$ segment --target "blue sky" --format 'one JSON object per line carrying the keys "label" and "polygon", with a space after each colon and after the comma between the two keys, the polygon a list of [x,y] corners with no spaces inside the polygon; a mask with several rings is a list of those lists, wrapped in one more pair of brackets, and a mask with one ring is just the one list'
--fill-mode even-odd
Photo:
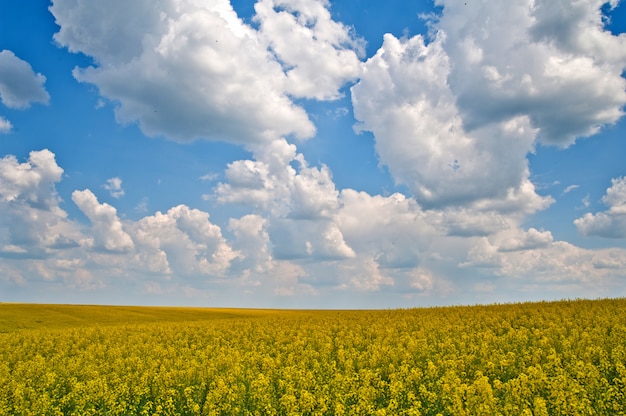
{"label": "blue sky", "polygon": [[618,2],[586,1],[437,2],[315,1],[311,0],[127,1],[40,0],[29,2],[0,2],[0,301],[76,303],[328,308],[384,308],[589,297],[626,296],[626,124],[623,115],[626,98],[626,7]]}

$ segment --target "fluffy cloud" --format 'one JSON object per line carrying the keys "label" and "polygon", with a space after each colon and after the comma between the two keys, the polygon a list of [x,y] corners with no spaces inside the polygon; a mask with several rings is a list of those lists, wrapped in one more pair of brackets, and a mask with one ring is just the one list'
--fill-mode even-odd
{"label": "fluffy cloud", "polygon": [[28,108],[32,102],[47,104],[49,100],[49,95],[44,87],[46,77],[38,73],[36,74],[29,63],[17,57],[12,51],[6,50],[0,51],[0,99],[4,105],[10,108],[23,109]]}
{"label": "fluffy cloud", "polygon": [[304,1],[300,0],[261,0],[255,4],[256,14],[255,18],[260,24],[260,33],[286,69],[287,82],[286,91],[293,96],[321,99],[334,99],[339,97],[338,91],[344,83],[356,79],[360,73],[361,65],[359,57],[364,54],[364,41],[357,38],[342,24],[331,19],[327,0]]}
{"label": "fluffy cloud", "polygon": [[337,220],[345,236],[347,242],[359,255],[371,257],[383,268],[408,268],[415,267],[419,264],[422,254],[428,247],[433,237],[437,232],[433,226],[428,222],[426,216],[417,205],[415,201],[397,193],[387,197],[378,195],[372,196],[364,192],[358,192],[345,188],[341,193],[341,209],[337,215]]}
{"label": "fluffy cloud", "polygon": [[528,231],[512,236],[507,236],[499,245],[499,251],[515,251],[535,249],[548,247],[553,241],[553,237],[550,231],[539,231],[534,228],[530,228]]}
{"label": "fluffy cloud", "polygon": [[238,219],[232,218],[229,221],[229,228],[233,233],[236,239],[232,247],[242,254],[239,263],[239,267],[243,270],[252,271],[258,273],[263,273],[271,270],[274,266],[270,245],[269,235],[267,231],[267,219],[258,215],[250,214]]}
{"label": "fluffy cloud", "polygon": [[72,200],[89,219],[92,222],[94,239],[93,243],[89,243],[95,248],[113,252],[123,252],[131,250],[134,246],[132,239],[124,230],[121,222],[117,215],[117,210],[109,204],[104,203],[100,204],[94,194],[89,190],[77,191],[72,192]]}
{"label": "fluffy cloud", "polygon": [[605,196],[601,199],[609,209],[607,211],[594,214],[590,213],[586,213],[583,217],[576,219],[574,222],[579,232],[584,235],[592,235],[610,238],[626,238],[626,177],[612,179],[612,185],[607,190]]}
{"label": "fluffy cloud", "polygon": [[[535,8],[529,1],[521,0],[505,6],[488,3],[438,2],[444,8],[441,16],[431,22],[432,36],[428,41],[420,35],[400,40],[387,33],[379,51],[366,62],[360,81],[352,89],[352,100],[358,129],[374,132],[377,152],[397,182],[408,185],[420,204],[427,207],[473,206],[483,212],[488,205],[496,212],[517,210],[526,214],[546,207],[552,199],[539,197],[529,180],[527,154],[534,151],[536,140],[566,146],[579,137],[594,134],[604,125],[614,123],[622,116],[626,97],[626,82],[621,75],[626,65],[626,37],[613,35],[604,29],[600,11],[601,1],[577,4],[571,13],[565,14],[551,2],[539,2]],[[550,24],[558,15],[559,25]]]}
{"label": "fluffy cloud", "polygon": [[[27,162],[19,163],[12,155],[0,160],[0,251],[2,272],[7,284],[24,286],[36,279],[77,291],[109,290],[118,281],[152,294],[215,296],[209,285],[241,294],[298,298],[311,295],[342,296],[348,291],[356,291],[362,296],[422,297],[443,298],[461,290],[498,292],[502,285],[581,285],[597,294],[598,287],[614,287],[626,272],[626,251],[618,249],[587,250],[554,239],[549,231],[531,229],[521,230],[511,219],[489,231],[489,225],[501,220],[488,220],[478,227],[483,233],[468,232],[475,213],[423,210],[415,200],[400,194],[382,196],[346,189],[336,192],[329,173],[326,177],[320,168],[308,167],[293,145],[278,141],[257,154],[260,160],[248,161],[253,165],[264,162],[267,174],[255,186],[266,194],[267,205],[261,210],[252,203],[248,209],[259,212],[229,219],[229,238],[223,235],[220,227],[210,221],[208,213],[182,205],[132,221],[119,219],[115,207],[99,202],[91,190],[75,191],[71,198],[92,223],[87,228],[66,217],[54,187],[63,174],[50,151],[32,152]],[[616,180],[604,199],[618,212],[623,201],[623,180]],[[301,198],[323,206],[324,215],[311,215],[298,203]],[[481,273],[507,279],[480,284],[466,276]],[[218,187],[219,192],[245,192],[249,182],[242,181],[236,185]],[[300,158],[300,168],[291,165]]]}
{"label": "fluffy cloud", "polygon": [[567,146],[577,138],[594,134],[605,124],[615,123],[623,114],[622,108],[626,102],[626,81],[621,75],[626,65],[626,35],[615,36],[605,29],[600,7],[607,1],[598,0],[573,3],[566,1],[539,1],[519,0],[505,4],[474,2],[468,3],[440,0],[438,4],[444,7],[443,15],[433,26],[444,35],[443,48],[452,63],[448,81],[463,119],[463,125],[471,131],[485,125],[521,116],[527,116],[543,142]]}
{"label": "fluffy cloud", "polygon": [[[315,131],[304,110],[294,105],[284,93],[285,76],[281,68],[258,38],[257,33],[239,19],[227,0],[222,0],[202,5],[192,1],[135,2],[130,10],[125,2],[108,3],[104,14],[99,6],[81,1],[55,0],[51,8],[61,29],[55,36],[55,40],[72,51],[83,52],[95,58],[99,65],[75,70],[74,75],[79,81],[96,84],[102,95],[119,103],[115,110],[117,119],[122,123],[138,122],[142,130],[150,136],[162,135],[180,141],[203,138],[243,143],[263,141],[269,137],[292,134],[302,138],[310,137]],[[142,24],[130,23],[139,17]]]}
{"label": "fluffy cloud", "polygon": [[[287,135],[303,138],[314,136],[315,129],[304,110],[292,102],[289,96],[329,99],[338,97],[338,90],[344,82],[357,76],[360,62],[352,48],[360,46],[345,27],[332,21],[326,3],[287,1],[274,4],[269,1],[258,4],[262,33],[243,23],[227,0],[221,0],[203,4],[189,0],[182,1],[136,2],[131,6],[121,1],[107,3],[105,13],[99,5],[77,0],[55,0],[50,8],[60,28],[54,40],[74,52],[82,52],[94,58],[97,65],[73,71],[77,80],[97,85],[102,96],[119,103],[115,110],[117,119],[122,123],[138,122],[142,130],[150,136],[162,135],[172,139],[184,141],[201,138],[247,144],[263,142]],[[298,33],[303,42],[294,51],[293,33]],[[292,68],[286,72],[282,65],[287,65]]]}
{"label": "fluffy cloud", "polygon": [[352,99],[356,118],[361,121],[356,128],[372,131],[376,138],[376,149],[396,180],[409,186],[420,204],[432,208],[473,204],[482,205],[493,205],[511,198],[516,199],[516,210],[532,212],[545,206],[546,201],[535,194],[534,189],[528,180],[527,153],[533,150],[535,132],[527,117],[519,116],[500,123],[486,125],[471,132],[466,131],[453,94],[448,85],[452,63],[444,49],[445,36],[441,34],[428,45],[421,36],[400,40],[387,33],[382,47],[367,62],[360,82],[352,88]]}
{"label": "fluffy cloud", "polygon": [[307,271],[300,265],[293,261],[277,258],[274,254],[273,246],[268,229],[269,223],[268,219],[255,214],[250,214],[238,219],[230,218],[229,223],[229,229],[233,232],[235,239],[232,244],[239,254],[238,258],[234,259],[231,269],[234,278],[238,279],[239,284],[246,288],[246,293],[263,293],[281,296],[293,296],[301,294],[314,295],[318,293],[312,285],[304,280],[308,277]]}
{"label": "fluffy cloud", "polygon": [[129,224],[130,231],[133,235],[138,248],[137,256],[143,268],[151,264],[150,270],[157,272],[174,275],[180,278],[205,276],[214,278],[223,276],[230,264],[239,254],[230,247],[222,235],[220,227],[210,222],[208,213],[182,205],[170,209],[165,213],[158,212],[151,216],[146,216],[134,224]]}
{"label": "fluffy cloud", "polygon": [[5,263],[7,275],[15,276],[14,282],[23,281],[37,277],[52,281],[60,280],[80,290],[101,288],[113,276],[142,279],[147,272],[183,282],[202,276],[213,280],[226,275],[233,260],[241,255],[231,248],[222,235],[220,227],[210,222],[208,213],[182,205],[173,208],[164,214],[159,212],[136,221],[121,221],[114,206],[100,202],[89,189],[72,192],[72,200],[91,222],[91,227],[84,227],[76,221],[68,218],[67,213],[58,206],[61,202],[54,185],[62,179],[63,169],[57,165],[54,154],[48,150],[32,151],[27,161],[21,164],[13,155],[0,159],[0,257],[8,260],[31,259],[22,263]]}
{"label": "fluffy cloud", "polygon": [[48,150],[30,152],[27,162],[21,163],[12,155],[0,159],[0,255],[35,257],[41,257],[53,249],[76,245],[76,231],[67,220],[67,214],[58,205],[60,200],[54,186],[61,178],[63,171],[56,163],[54,154]]}
{"label": "fluffy cloud", "polygon": [[472,269],[509,280],[508,285],[512,285],[517,279],[518,291],[526,287],[533,291],[550,288],[561,288],[561,291],[572,285],[578,287],[579,293],[593,293],[599,296],[611,296],[613,289],[621,287],[623,277],[626,273],[626,249],[600,249],[592,250],[579,247],[564,241],[554,241],[550,232],[531,229],[527,231],[517,229],[498,235],[477,239],[468,251],[466,259],[458,264],[462,269]]}
{"label": "fluffy cloud", "polygon": [[310,167],[302,155],[296,153],[296,147],[283,140],[276,140],[267,146],[257,149],[254,154],[256,160],[240,160],[229,164],[226,174],[228,182],[218,184],[216,191],[218,201],[222,203],[236,203],[248,206],[256,212],[269,215],[272,219],[268,229],[272,242],[274,256],[280,259],[287,259],[311,257],[321,259],[354,257],[354,253],[344,240],[342,233],[333,219],[339,207],[338,193],[332,180],[332,175],[326,166]]}
{"label": "fluffy cloud", "polygon": [[626,251],[617,249],[591,250],[584,249],[562,241],[558,241],[541,250],[528,250],[505,253],[501,257],[502,265],[496,272],[502,276],[524,278],[531,279],[536,282],[548,281],[575,282],[583,282],[595,286],[603,286],[611,280],[622,277],[626,271]]}

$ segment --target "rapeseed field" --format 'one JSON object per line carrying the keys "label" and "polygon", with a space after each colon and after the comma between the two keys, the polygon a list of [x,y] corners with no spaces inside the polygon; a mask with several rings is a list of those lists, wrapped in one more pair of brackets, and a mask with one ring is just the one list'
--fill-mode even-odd
{"label": "rapeseed field", "polygon": [[0,304],[0,415],[626,415],[626,298],[480,306],[368,311],[309,311]]}

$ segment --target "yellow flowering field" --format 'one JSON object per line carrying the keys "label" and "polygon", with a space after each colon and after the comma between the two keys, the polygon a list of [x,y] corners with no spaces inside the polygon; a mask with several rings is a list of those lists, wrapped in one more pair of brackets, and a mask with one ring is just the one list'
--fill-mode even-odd
{"label": "yellow flowering field", "polygon": [[368,311],[309,311],[0,304],[0,415],[500,415],[626,415],[626,298],[478,306]]}

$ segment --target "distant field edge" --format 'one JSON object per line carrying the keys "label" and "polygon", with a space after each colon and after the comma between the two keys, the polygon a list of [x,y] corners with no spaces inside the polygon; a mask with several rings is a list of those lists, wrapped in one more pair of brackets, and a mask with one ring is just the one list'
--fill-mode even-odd
{"label": "distant field edge", "polygon": [[23,330],[48,329],[58,329],[76,327],[130,325],[147,324],[163,322],[189,322],[227,319],[262,318],[300,315],[304,317],[308,314],[354,314],[367,313],[372,314],[407,311],[426,311],[431,310],[452,311],[460,309],[489,308],[495,311],[521,307],[549,307],[567,304],[571,306],[610,303],[617,302],[626,309],[626,297],[617,298],[571,299],[466,305],[436,306],[418,306],[410,308],[382,309],[278,309],[235,308],[186,306],[143,306],[121,305],[65,304],[0,302],[0,334]]}

